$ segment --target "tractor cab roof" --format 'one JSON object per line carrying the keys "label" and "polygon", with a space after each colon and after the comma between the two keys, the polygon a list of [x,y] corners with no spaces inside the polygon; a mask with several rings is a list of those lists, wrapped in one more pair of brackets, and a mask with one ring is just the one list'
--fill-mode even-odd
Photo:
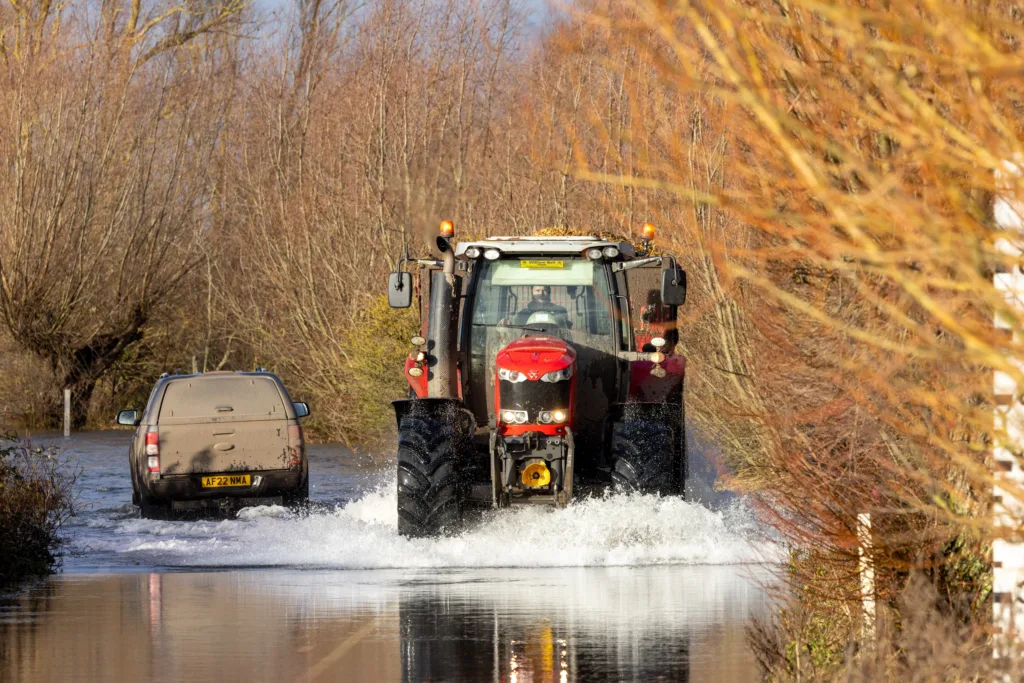
{"label": "tractor cab roof", "polygon": [[486,239],[468,242],[460,242],[456,245],[455,256],[459,258],[467,258],[466,250],[473,246],[482,251],[495,248],[504,255],[547,255],[581,254],[588,249],[595,248],[616,247],[621,259],[628,260],[636,257],[634,246],[627,242],[610,241],[591,236],[569,236],[533,237],[495,236]]}

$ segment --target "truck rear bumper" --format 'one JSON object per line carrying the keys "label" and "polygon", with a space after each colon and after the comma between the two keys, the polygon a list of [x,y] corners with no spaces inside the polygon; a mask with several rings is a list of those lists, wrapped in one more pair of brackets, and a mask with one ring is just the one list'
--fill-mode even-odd
{"label": "truck rear bumper", "polygon": [[166,476],[147,482],[148,496],[153,503],[172,503],[174,508],[189,509],[219,505],[224,499],[236,499],[239,505],[254,505],[278,503],[288,494],[292,494],[299,490],[307,476],[306,472],[294,470],[250,472],[252,485],[241,487],[203,488],[201,481],[204,474],[178,475]]}

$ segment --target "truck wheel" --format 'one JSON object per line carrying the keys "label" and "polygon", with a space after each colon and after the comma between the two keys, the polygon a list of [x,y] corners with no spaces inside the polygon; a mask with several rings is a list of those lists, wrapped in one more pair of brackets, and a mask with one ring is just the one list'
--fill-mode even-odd
{"label": "truck wheel", "polygon": [[141,500],[135,474],[133,467],[130,473],[131,480],[132,492],[131,501],[134,506],[139,506]]}
{"label": "truck wheel", "polygon": [[133,505],[140,506],[140,500],[139,487],[137,481],[136,470],[129,457],[130,478],[132,489],[132,496],[131,501]]}
{"label": "truck wheel", "polygon": [[309,503],[309,482],[308,478],[293,492],[283,496],[283,503],[285,507],[292,508],[300,507]]}
{"label": "truck wheel", "polygon": [[611,441],[613,490],[617,493],[639,492],[666,495],[682,495],[681,477],[676,457],[678,450],[670,425],[646,419],[629,419],[616,424]]}
{"label": "truck wheel", "polygon": [[171,519],[170,508],[169,504],[160,504],[148,502],[143,498],[140,504],[141,517],[145,519],[158,520],[167,520]]}
{"label": "truck wheel", "polygon": [[462,480],[465,448],[462,435],[450,421],[415,411],[402,417],[399,427],[398,460],[398,530],[401,535],[412,537],[429,537],[458,531],[461,527],[465,497],[465,488]]}

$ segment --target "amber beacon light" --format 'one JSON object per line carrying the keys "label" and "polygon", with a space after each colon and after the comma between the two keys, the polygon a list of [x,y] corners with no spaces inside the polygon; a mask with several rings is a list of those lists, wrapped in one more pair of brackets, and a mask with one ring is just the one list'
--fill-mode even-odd
{"label": "amber beacon light", "polygon": [[648,222],[643,225],[642,231],[643,241],[650,241],[654,239],[655,235],[655,227],[653,223]]}
{"label": "amber beacon light", "polygon": [[440,227],[439,233],[441,237],[450,238],[454,236],[454,223],[450,220],[445,220],[441,222]]}

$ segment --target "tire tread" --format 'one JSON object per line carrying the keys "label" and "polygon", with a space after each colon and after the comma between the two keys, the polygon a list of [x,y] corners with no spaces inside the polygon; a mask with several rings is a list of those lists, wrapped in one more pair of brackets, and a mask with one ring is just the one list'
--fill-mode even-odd
{"label": "tire tread", "polygon": [[435,536],[457,532],[461,527],[465,497],[465,487],[462,478],[464,470],[464,447],[462,435],[450,421],[430,416],[413,413],[403,417],[399,429],[398,452],[398,529],[400,534],[411,537]]}
{"label": "tire tread", "polygon": [[616,424],[613,431],[611,444],[612,464],[611,476],[614,492],[619,493],[651,493],[663,495],[682,495],[683,487],[677,464],[677,449],[672,427],[664,422],[641,418],[630,418]]}

